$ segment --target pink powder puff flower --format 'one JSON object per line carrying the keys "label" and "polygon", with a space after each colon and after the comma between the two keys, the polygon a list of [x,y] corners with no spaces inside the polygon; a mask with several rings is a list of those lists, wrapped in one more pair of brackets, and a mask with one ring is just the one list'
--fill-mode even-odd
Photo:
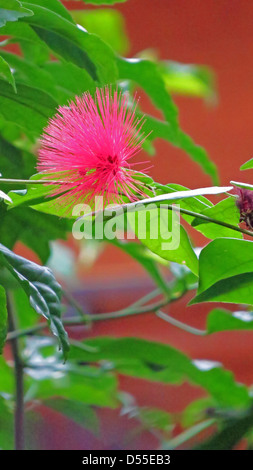
{"label": "pink powder puff flower", "polygon": [[56,115],[51,119],[42,136],[37,168],[39,172],[43,172],[47,180],[59,181],[59,186],[53,188],[51,195],[60,195],[56,200],[69,209],[80,203],[93,204],[94,196],[103,196],[103,203],[104,207],[109,203],[122,203],[122,196],[126,196],[131,202],[145,195],[145,186],[141,181],[136,179],[138,172],[133,169],[134,164],[129,161],[141,150],[141,145],[145,138],[141,132],[143,121],[135,116],[137,103],[129,104],[129,98],[116,91],[112,93],[107,86],[105,89],[96,89],[95,98],[88,92],[70,102],[68,106],[60,106]]}

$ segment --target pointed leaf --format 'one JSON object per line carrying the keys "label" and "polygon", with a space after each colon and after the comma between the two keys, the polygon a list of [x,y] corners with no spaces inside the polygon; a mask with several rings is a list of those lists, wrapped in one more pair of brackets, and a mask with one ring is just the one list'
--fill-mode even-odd
{"label": "pointed leaf", "polygon": [[29,299],[31,305],[35,311],[46,318],[52,331],[58,338],[65,358],[69,347],[67,336],[61,321],[61,287],[56,281],[51,270],[49,268],[40,266],[14,253],[1,244],[0,245],[0,265],[7,268],[10,272],[18,281],[26,293]]}

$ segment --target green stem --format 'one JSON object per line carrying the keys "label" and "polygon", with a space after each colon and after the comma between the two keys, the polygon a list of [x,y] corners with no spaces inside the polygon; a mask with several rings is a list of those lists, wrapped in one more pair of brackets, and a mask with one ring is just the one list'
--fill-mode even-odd
{"label": "green stem", "polygon": [[195,335],[201,336],[205,336],[207,333],[207,331],[205,330],[201,330],[193,327],[182,322],[159,310],[159,311],[156,312],[156,315],[160,318],[164,320],[172,325],[177,327],[185,331]]}
{"label": "green stem", "polygon": [[32,185],[41,184],[53,184],[58,185],[62,183],[60,181],[46,180],[40,179],[42,180],[36,180],[14,179],[0,178],[0,183],[9,184],[27,185],[28,184]]}
{"label": "green stem", "polygon": [[[23,364],[20,355],[18,338],[14,336],[11,340],[11,346],[14,363],[15,377],[15,450],[23,450],[25,446],[24,437],[24,389]],[[7,303],[9,323],[9,328],[10,334],[16,331],[15,318],[9,296],[7,296]]]}
{"label": "green stem", "polygon": [[203,214],[199,213],[195,213],[195,212],[173,206],[167,206],[166,209],[173,210],[184,214],[189,215],[195,218],[199,218],[209,223],[213,223],[230,229],[250,236],[253,237],[253,232],[249,230],[243,229],[237,226],[224,222],[220,220],[214,219]]}
{"label": "green stem", "polygon": [[[211,218],[203,214],[194,212],[189,210],[176,207],[172,206],[173,205],[169,205],[165,208],[169,210],[174,210],[183,214],[189,215],[195,218],[199,218],[207,222],[216,224],[247,235],[253,237],[253,232],[216,219]],[[62,183],[61,181],[43,180],[34,180],[16,179],[0,178],[0,183],[9,184],[23,184],[21,185],[28,184],[32,185],[39,184],[53,184],[58,185]],[[124,204],[119,208],[125,212],[128,210],[132,211],[130,204]],[[86,215],[95,216],[101,211],[96,211]],[[143,205],[148,205],[148,202]],[[134,212],[135,208],[134,206],[133,210]],[[112,218],[109,215],[108,218]],[[115,212],[117,213],[117,208]]]}
{"label": "green stem", "polygon": [[215,419],[209,419],[197,424],[189,429],[188,429],[169,441],[165,443],[162,447],[163,450],[172,450],[178,447],[183,444],[187,441],[194,437],[201,432],[209,427],[215,423]]}
{"label": "green stem", "polygon": [[[120,318],[125,317],[136,315],[144,314],[156,311],[167,305],[167,304],[179,299],[185,294],[185,290],[181,294],[171,298],[170,299],[166,298],[160,301],[147,305],[142,305],[139,307],[136,306],[136,303],[125,309],[113,312],[87,315],[83,312],[83,314],[80,318],[80,311],[78,308],[79,315],[68,319],[63,319],[63,324],[66,326],[82,325],[84,323],[89,323],[95,321],[101,321]],[[31,327],[24,329],[11,332],[7,335],[7,340],[24,336],[38,332],[46,328],[48,324],[44,322]],[[146,301],[152,297],[158,296],[158,292],[156,289],[152,294],[148,294],[148,296],[143,297],[138,303]]]}
{"label": "green stem", "polygon": [[[213,223],[247,235],[253,238],[253,231],[247,230],[220,220],[214,219],[210,217],[200,213],[195,212],[172,205],[161,206],[161,204],[160,208],[162,209],[174,211],[190,216],[194,218],[198,218],[207,222],[208,223]],[[105,216],[105,220],[109,220],[113,217],[117,216],[117,212],[121,213],[120,214],[128,212],[135,212],[136,208],[129,204],[124,204],[118,208],[116,207],[113,215]],[[101,213],[101,211],[94,211],[82,217],[83,218],[90,216],[99,216]],[[148,203],[144,203],[143,205],[148,206]],[[152,211],[154,209],[152,205],[151,207]]]}

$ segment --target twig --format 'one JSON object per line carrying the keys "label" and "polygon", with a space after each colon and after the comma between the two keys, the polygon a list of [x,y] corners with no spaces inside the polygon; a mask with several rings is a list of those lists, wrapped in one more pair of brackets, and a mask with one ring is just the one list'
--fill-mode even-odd
{"label": "twig", "polygon": [[164,444],[163,443],[162,449],[172,450],[178,447],[183,444],[187,441],[194,437],[201,432],[209,427],[215,423],[215,419],[209,419],[197,424],[189,429],[188,429],[169,441]]}
{"label": "twig", "polygon": [[[20,357],[18,339],[19,338],[15,337],[11,340],[11,347],[14,361],[15,379],[15,450],[23,450],[25,445],[24,438],[24,395],[23,372],[23,365],[22,361]],[[16,327],[15,326],[15,318],[10,299],[9,295],[7,295],[7,303],[9,324],[9,328],[10,332],[14,332]]]}
{"label": "twig", "polygon": [[196,335],[201,336],[205,336],[207,333],[207,331],[198,329],[184,323],[159,310],[159,311],[156,312],[156,315],[163,320],[183,330]]}
{"label": "twig", "polygon": [[[137,308],[136,303],[127,308],[113,312],[87,315],[83,311],[83,317],[80,317],[80,315],[67,319],[63,319],[63,324],[66,326],[70,326],[81,325],[86,322],[101,321],[120,318],[125,317],[136,315],[144,314],[156,311],[167,305],[167,304],[179,299],[185,294],[186,290],[178,295],[169,299],[167,297],[161,300],[148,305],[142,305]],[[12,340],[12,339],[36,333],[46,328],[47,328],[48,324],[44,322],[36,325],[32,327],[21,330],[11,331],[7,336],[7,340]],[[153,293],[148,295],[148,298],[159,295],[158,294],[157,288]],[[143,301],[147,301],[147,296],[145,296],[137,303],[139,304]]]}

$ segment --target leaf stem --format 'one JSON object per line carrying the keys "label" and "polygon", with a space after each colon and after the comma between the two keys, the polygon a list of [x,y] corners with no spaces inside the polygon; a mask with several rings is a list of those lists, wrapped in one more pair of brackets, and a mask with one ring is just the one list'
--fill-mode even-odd
{"label": "leaf stem", "polygon": [[28,179],[30,180],[22,179],[16,179],[0,178],[0,183],[9,184],[27,185],[28,184],[32,185],[43,184],[51,184],[58,185],[62,183],[60,181],[46,180],[40,179],[42,180],[34,180]]}
{"label": "leaf stem", "polygon": [[[209,223],[213,223],[247,235],[253,238],[253,231],[247,230],[220,220],[214,219],[210,217],[200,213],[195,212],[172,205],[163,205],[159,206],[161,210],[162,209],[174,211],[197,218],[201,219]],[[116,212],[112,215],[105,216],[105,220],[109,220],[114,217],[117,216],[117,212],[121,213],[120,214],[128,212],[135,212],[135,208],[131,204],[125,204],[119,207],[115,207],[115,211],[111,208],[111,212]],[[98,216],[103,211],[94,211],[81,217],[80,219],[85,218],[89,216]],[[143,203],[143,205],[148,206],[148,203]],[[151,210],[155,209],[151,204]],[[167,201],[163,201],[164,203]]]}
{"label": "leaf stem", "polygon": [[[181,298],[185,294],[186,290],[175,296],[170,298],[166,297],[161,300],[147,305],[142,304],[153,297],[157,297],[160,292],[156,289],[151,293],[145,296],[138,301],[138,306],[136,302],[127,308],[112,312],[101,313],[97,314],[90,314],[90,315],[83,313],[82,317],[80,317],[80,305],[78,311],[79,315],[69,318],[61,320],[65,326],[81,325],[85,323],[89,323],[95,321],[101,321],[126,317],[135,315],[139,315],[153,312],[158,310],[170,303]],[[38,332],[46,328],[49,324],[42,322],[32,327],[20,330],[10,332],[7,336],[7,340],[24,336]]]}
{"label": "leaf stem", "polygon": [[188,429],[169,441],[164,444],[163,443],[162,449],[167,450],[172,450],[178,447],[183,444],[187,441],[192,438],[215,423],[215,421],[212,417],[212,419],[209,419],[197,424],[189,429]]}
{"label": "leaf stem", "polygon": [[[14,362],[15,378],[15,450],[23,450],[25,446],[24,437],[24,389],[23,364],[20,356],[19,347],[18,337],[14,336],[11,340],[11,348]],[[16,330],[15,321],[15,317],[9,295],[7,295],[7,304],[9,324],[9,328],[10,334]]]}
{"label": "leaf stem", "polygon": [[201,336],[205,336],[207,333],[207,331],[206,330],[202,330],[195,328],[176,319],[165,313],[160,310],[156,312],[156,315],[160,318],[174,326],[175,326],[185,331],[195,335]]}

